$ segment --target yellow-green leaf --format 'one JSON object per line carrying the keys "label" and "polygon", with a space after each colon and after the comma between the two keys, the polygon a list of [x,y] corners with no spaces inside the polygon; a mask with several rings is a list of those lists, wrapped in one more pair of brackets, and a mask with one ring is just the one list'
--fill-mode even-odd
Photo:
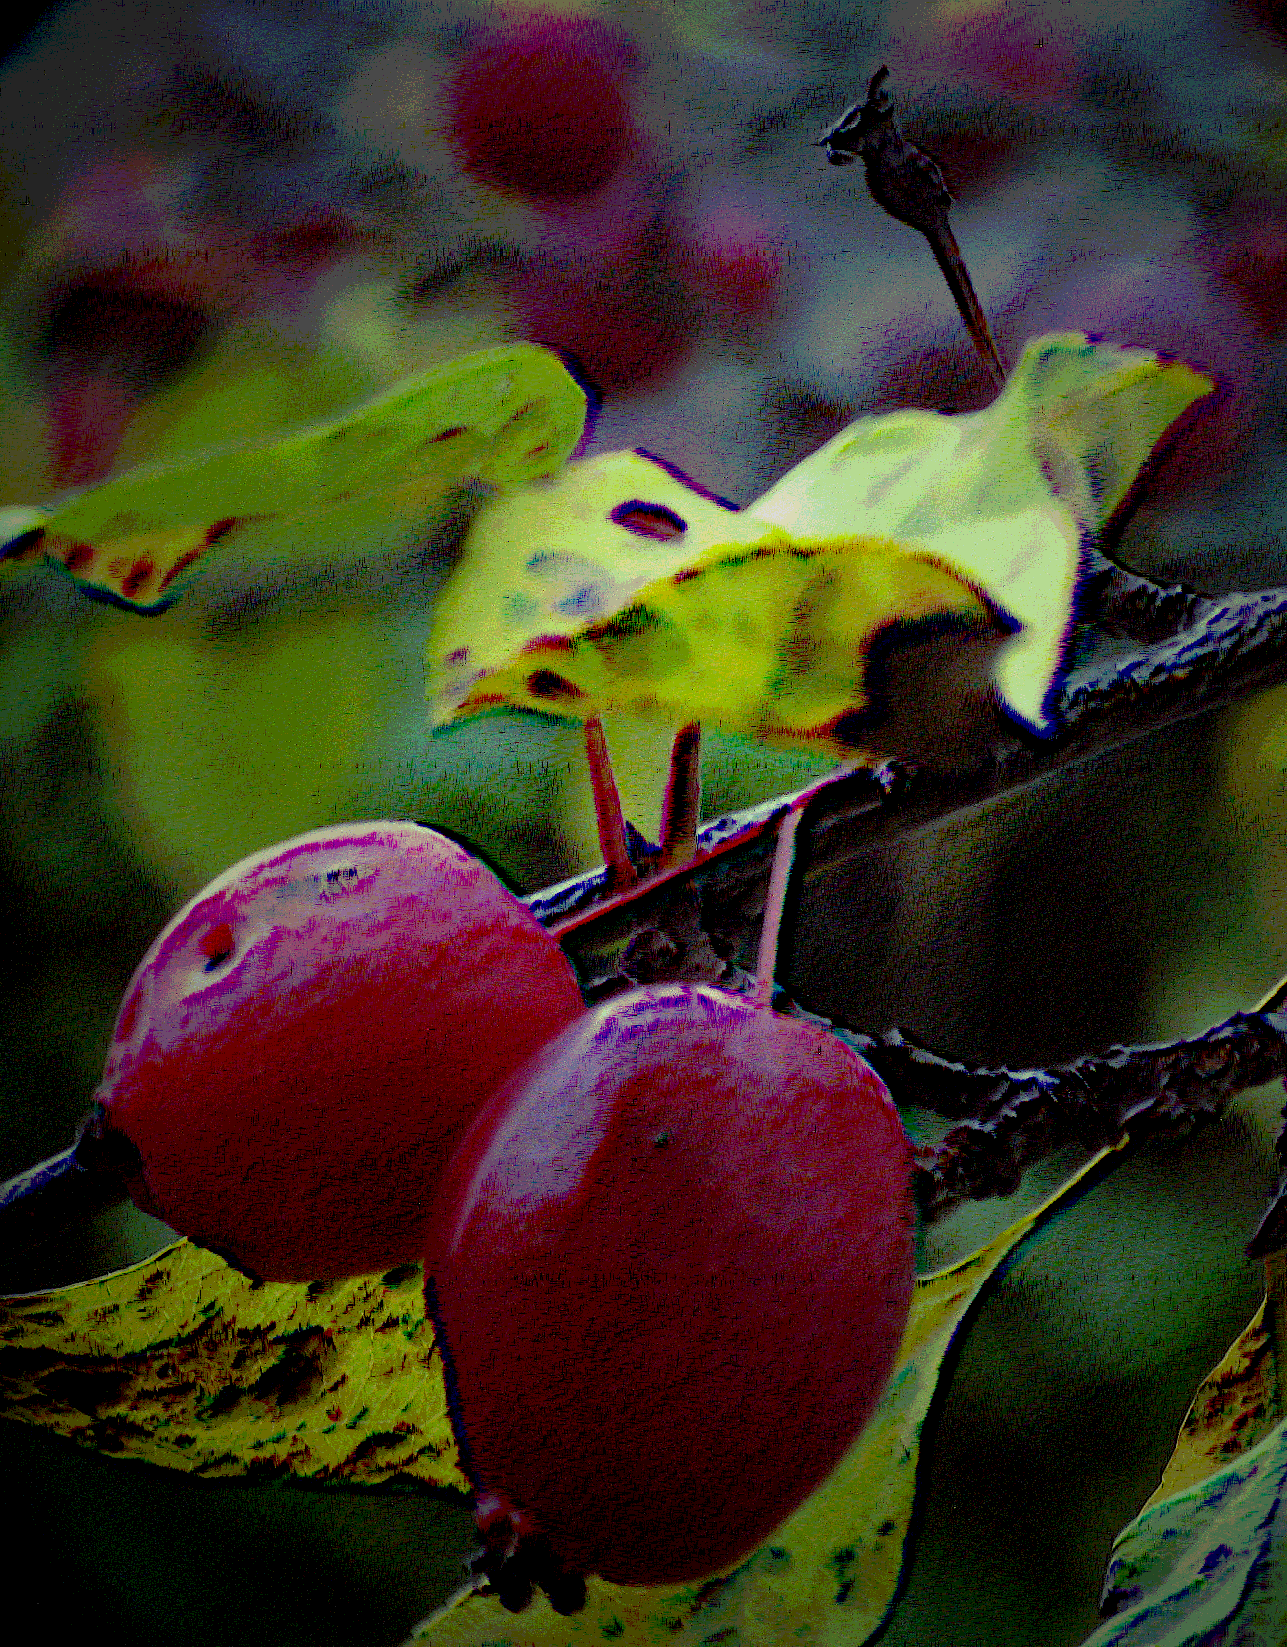
{"label": "yellow-green leaf", "polygon": [[1072,624],[1083,542],[1096,536],[1121,503],[1151,450],[1180,413],[1212,388],[1212,382],[1179,362],[1166,362],[1150,351],[1091,342],[1079,332],[1032,339],[996,401],[982,412],[954,416],[914,410],[861,418],[795,467],[750,507],[752,512],[798,537],[816,538],[859,529],[916,545],[977,589],[1012,622],[1015,632],[999,653],[994,678],[999,697],[1012,714],[1036,731],[1051,732],[1051,703]]}
{"label": "yellow-green leaf", "polygon": [[[438,720],[504,705],[581,718],[594,714],[651,715],[673,725],[696,717],[729,732],[851,753],[880,688],[879,667],[889,641],[941,629],[985,640],[981,684],[966,670],[959,691],[993,690],[1011,715],[1041,733],[1053,732],[1052,707],[1071,634],[1084,548],[1120,503],[1153,445],[1186,406],[1211,388],[1210,380],[1145,350],[1093,344],[1082,334],[1060,334],[1031,341],[1002,393],[988,410],[960,417],[913,410],[860,419],[792,470],[743,513],[728,509],[643,454],[620,453],[572,467],[552,483],[523,490],[482,510],[436,612],[428,657],[430,697]],[[950,690],[943,675],[928,690]]]}
{"label": "yellow-green leaf", "polygon": [[485,507],[469,531],[461,560],[437,602],[429,652],[429,692],[438,721],[491,708],[516,707],[578,717],[622,713],[674,724],[694,718],[772,741],[826,743],[840,717],[868,708],[867,661],[880,636],[928,618],[982,632],[992,627],[989,612],[972,588],[913,547],[873,536],[793,537],[752,513],[728,509],[642,453],[623,452],[572,465],[555,479],[524,489]]}
{"label": "yellow-green leaf", "polygon": [[1160,1485],[1144,1506],[1145,1510],[1209,1478],[1237,1455],[1257,1445],[1281,1419],[1274,1337],[1267,1320],[1267,1300],[1234,1344],[1201,1383],[1181,1427],[1175,1450],[1163,1473]]}
{"label": "yellow-green leaf", "polygon": [[67,570],[88,593],[137,610],[156,611],[171,602],[208,550],[233,534],[254,533],[269,545],[287,529],[324,539],[335,553],[380,548],[416,529],[428,531],[462,485],[475,481],[504,488],[553,472],[565,461],[583,432],[585,394],[553,354],[530,345],[517,345],[466,356],[402,382],[353,411],[281,437],[233,445],[170,464],[147,464],[83,490],[45,512],[35,532],[24,520],[14,554],[21,559],[44,557]]}
{"label": "yellow-green leaf", "polygon": [[1155,1647],[1185,1647],[1197,1641],[1236,1639],[1247,1647],[1280,1647],[1287,1636],[1287,1425],[1282,1420],[1276,1336],[1269,1297],[1240,1336],[1199,1386],[1157,1490],[1114,1542],[1101,1605],[1112,1617],[1086,1641],[1085,1647],[1116,1647],[1145,1642]]}
{"label": "yellow-green leaf", "polygon": [[[183,1240],[142,1263],[86,1283],[0,1301],[0,1411],[109,1455],[215,1476],[259,1473],[313,1484],[426,1486],[467,1490],[451,1430],[442,1372],[417,1266],[332,1284],[255,1284],[203,1249]],[[506,1614],[492,1594],[463,1591],[420,1630],[423,1639],[479,1647],[557,1647],[604,1637],[629,1643],[705,1639],[730,1629],[746,1647],[789,1639],[858,1647],[887,1617],[902,1579],[918,1482],[921,1437],[947,1386],[950,1347],[968,1327],[988,1288],[1031,1236],[1093,1183],[1117,1151],[1105,1150],[1037,1209],[958,1265],[918,1279],[903,1346],[879,1409],[841,1466],[750,1559],[722,1577],[673,1589],[619,1588],[591,1579],[586,1610],[560,1619],[541,1596],[521,1615]]]}
{"label": "yellow-green leaf", "polygon": [[1083,1647],[1120,1647],[1148,1642],[1149,1647],[1196,1647],[1197,1643],[1236,1641],[1244,1647],[1280,1647],[1287,1638],[1287,1424],[1279,1424],[1256,1446],[1199,1483],[1146,1509],[1117,1536],[1104,1597],[1114,1615],[1088,1638]]}
{"label": "yellow-green leaf", "polygon": [[252,1473],[304,1481],[363,1486],[418,1483],[467,1490],[452,1438],[440,1363],[424,1311],[422,1274],[418,1267],[326,1285],[254,1284],[208,1251],[183,1240],[145,1261],[102,1278],[54,1291],[0,1300],[0,1392],[4,1416],[42,1426],[99,1452],[214,1477]]}
{"label": "yellow-green leaf", "polygon": [[585,1611],[570,1617],[559,1617],[540,1594],[521,1615],[507,1613],[493,1594],[465,1589],[420,1627],[415,1639],[439,1647],[560,1647],[607,1640],[634,1647],[727,1640],[741,1647],[778,1647],[787,1642],[859,1647],[878,1629],[894,1605],[908,1557],[908,1539],[919,1482],[921,1438],[949,1383],[948,1350],[968,1327],[991,1284],[1031,1236],[1090,1186],[1119,1152],[1105,1149],[1043,1204],[961,1263],[918,1280],[899,1358],[877,1412],[837,1470],[750,1559],[723,1577],[678,1588],[625,1588],[589,1580]]}

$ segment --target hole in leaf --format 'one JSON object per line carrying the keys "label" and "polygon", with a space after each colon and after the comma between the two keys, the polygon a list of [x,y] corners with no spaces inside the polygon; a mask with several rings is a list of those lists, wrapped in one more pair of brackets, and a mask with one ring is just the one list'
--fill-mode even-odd
{"label": "hole in leaf", "polygon": [[581,698],[583,694],[579,688],[562,676],[548,669],[535,670],[529,677],[527,684],[529,692],[535,697],[551,699]]}
{"label": "hole in leaf", "polygon": [[687,530],[687,522],[673,510],[663,505],[647,503],[641,500],[632,500],[615,507],[609,516],[612,521],[637,535],[657,541],[670,541],[682,536]]}

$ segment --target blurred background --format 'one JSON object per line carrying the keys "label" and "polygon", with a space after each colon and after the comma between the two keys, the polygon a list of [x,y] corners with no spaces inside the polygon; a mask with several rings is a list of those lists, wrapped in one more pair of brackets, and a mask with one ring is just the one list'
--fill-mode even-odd
{"label": "blurred background", "polygon": [[[991,395],[923,240],[871,204],[858,169],[832,170],[813,143],[884,62],[904,130],[940,159],[957,199],[952,224],[1007,359],[1035,332],[1076,327],[1174,352],[1217,375],[1221,391],[1188,440],[1162,461],[1119,546],[1132,568],[1218,590],[1287,582],[1280,518],[1287,476],[1287,9],[1266,0],[1063,3],[702,0],[507,10],[471,3],[94,3],[34,10],[0,69],[0,505],[35,503],[138,463],[316,419],[438,359],[523,337],[566,351],[602,398],[586,451],[642,445],[742,505],[858,414],[907,406],[970,411]],[[49,571],[0,582],[0,859],[7,941],[0,950],[0,1171],[8,1175],[66,1144],[89,1103],[124,983],[160,924],[211,876],[248,851],[331,820],[409,815],[461,831],[526,891],[595,862],[578,730],[535,718],[494,719],[431,736],[423,700],[422,649],[447,550],[415,539],[372,543],[357,561],[303,553],[264,569],[224,549],[171,613],[147,619],[92,604]],[[1113,755],[876,853],[812,895],[791,981],[806,1005],[861,1027],[901,1026],[950,1054],[1028,1064],[1197,1030],[1258,998],[1287,967],[1287,691]],[[1001,1285],[968,1343],[943,1420],[912,1586],[885,1639],[909,1647],[1062,1647],[1088,1635],[1112,1535],[1153,1490],[1194,1387],[1257,1307],[1262,1279],[1241,1252],[1271,1184],[1276,1091],[1253,1095],[1184,1149],[1143,1154],[1062,1221]],[[85,1455],[9,1424],[0,1444],[25,1531],[5,1545],[10,1591],[32,1596],[46,1634],[169,1643],[394,1643],[455,1584],[470,1526],[462,1505],[197,1483]],[[167,1233],[140,1214],[115,1212],[35,1256],[0,1255],[0,1286],[20,1291],[96,1273],[154,1250]],[[817,765],[712,734],[704,755],[707,816],[792,788]],[[1053,1161],[1012,1201],[962,1212],[926,1242],[925,1264],[950,1261],[1033,1202],[1076,1162]]]}

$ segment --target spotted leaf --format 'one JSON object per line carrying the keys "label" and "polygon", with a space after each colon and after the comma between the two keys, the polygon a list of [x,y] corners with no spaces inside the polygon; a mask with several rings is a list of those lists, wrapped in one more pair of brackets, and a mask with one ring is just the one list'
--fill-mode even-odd
{"label": "spotted leaf", "polygon": [[974,704],[995,699],[1015,720],[1045,736],[1055,731],[1054,705],[1073,629],[1086,550],[1122,503],[1147,455],[1184,408],[1211,388],[1210,380],[1150,352],[1091,343],[1083,334],[1061,334],[1031,341],[1000,397],[985,411],[958,417],[913,410],[860,419],[796,467],[744,512],[732,510],[641,453],[614,453],[491,504],[476,520],[436,616],[429,656],[430,693],[438,720],[505,705],[563,715],[650,714],[674,726],[696,717],[728,732],[846,752],[934,754],[933,741],[961,721],[967,734]]}
{"label": "spotted leaf", "polygon": [[423,1279],[418,1266],[331,1284],[255,1284],[206,1250],[183,1240],[141,1263],[84,1284],[0,1301],[0,1394],[4,1416],[39,1425],[95,1451],[211,1477],[254,1474],[306,1482],[362,1486],[419,1484],[466,1490],[452,1438],[440,1363],[423,1306]]}
{"label": "spotted leaf", "polygon": [[1084,1647],[1106,1647],[1147,1642],[1153,1647],[1187,1647],[1187,1643],[1234,1640],[1249,1647],[1276,1647],[1287,1638],[1287,1428],[1283,1420],[1273,1302],[1268,1297],[1249,1325],[1199,1387],[1157,1491],[1115,1540],[1100,1602],[1109,1620],[1087,1640]]}
{"label": "spotted leaf", "polygon": [[1051,710],[1074,621],[1083,547],[1095,540],[1126,497],[1154,446],[1187,407],[1212,389],[1212,382],[1179,362],[1168,363],[1150,351],[1092,342],[1082,333],[1067,333],[1032,339],[998,398],[982,412],[955,416],[912,410],[859,419],[806,459],[752,505],[753,512],[797,536],[819,536],[856,527],[917,545],[982,593],[1007,617],[1012,636],[998,653],[994,675],[999,700],[1014,718],[1040,734],[1055,731]]}
{"label": "spotted leaf", "polygon": [[327,541],[337,554],[358,552],[416,530],[430,531],[462,487],[472,482],[503,488],[553,472],[563,463],[584,431],[585,394],[552,353],[524,344],[473,354],[405,380],[355,410],[285,436],[224,447],[173,463],[140,466],[82,491],[44,511],[6,512],[9,560],[45,559],[66,570],[88,594],[137,610],[156,611],[171,603],[211,548],[231,537],[254,532],[267,544],[287,529]]}
{"label": "spotted leaf", "polygon": [[483,509],[467,537],[464,554],[437,604],[429,658],[429,691],[438,721],[505,706],[573,716],[628,714],[674,724],[693,718],[772,742],[851,745],[840,724],[879,719],[878,663],[889,647],[919,627],[968,631],[999,642],[1002,632],[979,594],[934,560],[888,538],[797,539],[751,512],[732,510],[645,454],[624,451],[573,465],[553,480],[524,489]]}

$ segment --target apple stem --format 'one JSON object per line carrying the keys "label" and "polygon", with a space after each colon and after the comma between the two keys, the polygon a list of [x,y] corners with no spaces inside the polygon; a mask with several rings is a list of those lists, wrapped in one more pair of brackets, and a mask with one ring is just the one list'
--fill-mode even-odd
{"label": "apple stem", "polygon": [[590,716],[585,723],[585,739],[600,845],[604,863],[608,871],[608,886],[611,891],[622,891],[634,885],[639,876],[627,852],[625,822],[619,791],[603,726],[599,716]]}
{"label": "apple stem", "polygon": [[676,734],[671,751],[669,776],[664,803],[658,866],[663,870],[689,863],[696,854],[701,797],[700,724],[694,721],[686,724]]}
{"label": "apple stem", "polygon": [[769,1008],[772,1003],[780,935],[785,904],[796,859],[797,835],[806,799],[800,797],[790,808],[779,826],[760,936],[757,959],[755,997],[757,1004]]}

